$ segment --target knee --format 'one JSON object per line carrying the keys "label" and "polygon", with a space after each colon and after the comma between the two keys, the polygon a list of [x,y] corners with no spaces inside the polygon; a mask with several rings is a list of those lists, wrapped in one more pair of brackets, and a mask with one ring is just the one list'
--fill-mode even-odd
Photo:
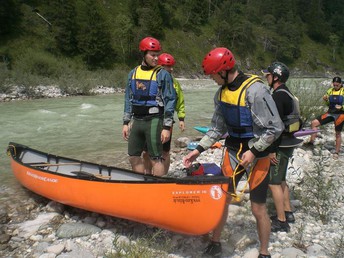
{"label": "knee", "polygon": [[314,119],[313,121],[312,119],[311,126],[313,128],[319,125],[319,121],[317,119]]}
{"label": "knee", "polygon": [[256,203],[251,206],[252,210],[252,213],[254,217],[255,217],[257,221],[258,220],[265,218],[267,216],[266,205],[265,203],[261,204],[262,203]]}

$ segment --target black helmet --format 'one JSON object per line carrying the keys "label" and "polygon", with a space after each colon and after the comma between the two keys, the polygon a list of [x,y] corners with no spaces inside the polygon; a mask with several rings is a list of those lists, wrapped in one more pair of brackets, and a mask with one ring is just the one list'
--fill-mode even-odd
{"label": "black helmet", "polygon": [[280,62],[273,62],[266,70],[274,76],[278,77],[279,81],[283,83],[284,83],[288,80],[289,76],[289,68],[284,64]]}
{"label": "black helmet", "polygon": [[342,83],[342,79],[339,77],[337,76],[333,78],[333,82],[335,82]]}

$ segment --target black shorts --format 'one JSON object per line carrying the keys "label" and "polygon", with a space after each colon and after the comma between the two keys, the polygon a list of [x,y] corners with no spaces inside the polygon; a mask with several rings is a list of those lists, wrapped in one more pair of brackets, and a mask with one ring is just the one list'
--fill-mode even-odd
{"label": "black shorts", "polygon": [[[246,169],[239,165],[240,162],[237,158],[237,152],[232,149],[227,148],[226,154],[228,159],[225,158],[222,165],[222,169],[223,173],[231,178],[229,181],[229,192],[235,194],[237,186],[242,177],[245,175],[247,176],[249,182],[250,192],[250,201],[257,203],[266,203],[268,186],[269,184],[269,171],[270,161],[269,157],[265,157],[260,159],[256,159],[253,163],[252,167]],[[225,168],[227,172],[223,172]],[[240,158],[242,153],[240,153]],[[232,171],[228,173],[228,171]],[[232,175],[229,174],[232,173]]]}
{"label": "black shorts", "polygon": [[319,121],[320,125],[324,125],[331,122],[334,122],[335,126],[335,131],[340,132],[342,131],[344,123],[344,114],[333,114],[326,112],[328,113],[326,113],[322,115],[317,117],[316,119]]}
{"label": "black shorts", "polygon": [[282,181],[286,181],[286,177],[288,166],[289,160],[292,156],[294,149],[294,147],[290,148],[279,148],[276,153],[276,157],[278,161],[278,164],[270,166],[270,184],[273,185],[281,185]]}

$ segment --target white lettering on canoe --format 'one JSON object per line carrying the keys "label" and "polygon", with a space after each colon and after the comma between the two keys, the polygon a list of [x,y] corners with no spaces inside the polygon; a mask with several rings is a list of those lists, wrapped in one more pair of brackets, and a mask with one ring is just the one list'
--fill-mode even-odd
{"label": "white lettering on canoe", "polygon": [[46,182],[53,183],[58,183],[58,179],[54,178],[50,178],[45,176],[40,176],[36,174],[29,171],[27,171],[27,175],[39,180]]}
{"label": "white lettering on canoe", "polygon": [[187,190],[185,191],[172,191],[172,195],[178,195],[193,194],[207,194],[207,190]]}

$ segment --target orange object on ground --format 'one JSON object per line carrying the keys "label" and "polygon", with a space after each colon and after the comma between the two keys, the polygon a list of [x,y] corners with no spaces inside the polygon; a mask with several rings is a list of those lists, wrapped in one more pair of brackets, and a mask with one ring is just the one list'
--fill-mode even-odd
{"label": "orange object on ground", "polygon": [[23,186],[40,195],[55,201],[78,208],[135,221],[147,224],[180,233],[192,235],[200,235],[205,234],[213,230],[219,222],[223,212],[228,188],[228,178],[221,176],[203,176],[179,178],[159,177],[141,174],[125,169],[82,161],[49,154],[15,143],[9,143],[8,154],[11,158],[11,167],[16,178]]}

